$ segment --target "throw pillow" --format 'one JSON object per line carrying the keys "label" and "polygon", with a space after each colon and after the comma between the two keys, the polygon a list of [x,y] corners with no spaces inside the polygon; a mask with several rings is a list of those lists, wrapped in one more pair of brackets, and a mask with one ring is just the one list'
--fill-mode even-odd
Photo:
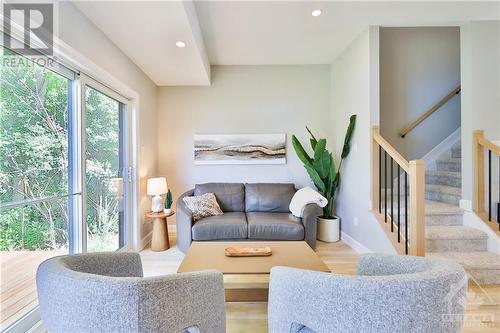
{"label": "throw pillow", "polygon": [[220,215],[224,214],[223,213],[213,193],[208,193],[198,196],[194,196],[184,197],[183,201],[192,212],[192,217],[195,222],[205,217]]}

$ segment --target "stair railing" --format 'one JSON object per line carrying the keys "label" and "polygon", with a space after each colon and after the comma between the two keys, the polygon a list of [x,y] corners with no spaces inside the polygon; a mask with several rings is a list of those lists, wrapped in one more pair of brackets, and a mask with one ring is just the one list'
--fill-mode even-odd
{"label": "stair railing", "polygon": [[[425,256],[425,165],[423,160],[414,160],[408,161],[391,145],[380,135],[378,127],[372,127],[371,143],[372,149],[371,154],[372,172],[371,176],[372,182],[371,187],[372,211],[396,249],[398,253],[419,256]],[[395,191],[394,184],[396,182],[396,202],[394,202]],[[390,187],[390,194],[387,193]],[[379,205],[375,209],[374,205]]]}
{"label": "stair railing", "polygon": [[[500,235],[500,184],[497,183],[500,182],[500,146],[485,138],[483,130],[475,130],[473,133],[473,164],[474,180],[473,203],[473,211],[496,232]],[[496,180],[498,189],[498,199],[496,204],[492,202],[492,184],[494,181],[492,175],[492,154],[496,155],[498,159],[498,179]],[[484,153],[486,149],[488,151],[487,168],[485,168],[485,158]],[[485,185],[485,169],[487,169],[488,175],[487,180],[487,184]],[[485,201],[485,192],[487,192],[488,200],[487,204]],[[496,222],[492,212],[496,210]],[[486,213],[485,207],[487,207],[487,211]],[[485,187],[487,185],[487,191]]]}
{"label": "stair railing", "polygon": [[459,94],[462,86],[458,85],[438,102],[433,106],[425,112],[418,118],[414,121],[408,125],[400,129],[399,135],[403,138],[411,131],[421,123],[450,100],[454,96]]}

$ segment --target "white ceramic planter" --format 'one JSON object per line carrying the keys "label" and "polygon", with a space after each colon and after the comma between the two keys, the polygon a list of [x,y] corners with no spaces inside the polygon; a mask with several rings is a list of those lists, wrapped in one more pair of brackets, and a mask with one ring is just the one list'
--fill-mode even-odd
{"label": "white ceramic planter", "polygon": [[317,223],[317,239],[326,242],[336,242],[340,240],[340,218],[336,217],[333,219],[325,219],[318,216]]}
{"label": "white ceramic planter", "polygon": [[164,213],[167,214],[169,214],[173,211],[170,209],[164,209]]}

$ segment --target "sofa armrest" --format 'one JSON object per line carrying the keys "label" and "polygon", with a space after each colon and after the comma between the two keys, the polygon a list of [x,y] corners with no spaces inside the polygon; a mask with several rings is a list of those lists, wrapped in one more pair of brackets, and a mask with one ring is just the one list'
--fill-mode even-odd
{"label": "sofa armrest", "polygon": [[303,211],[302,222],[304,226],[305,236],[305,241],[309,244],[312,249],[314,249],[316,245],[317,227],[317,217],[322,215],[322,209],[318,205],[314,203],[310,203],[305,206]]}
{"label": "sofa armrest", "polygon": [[195,190],[189,190],[181,195],[178,199],[176,203],[176,219],[177,245],[181,251],[185,253],[189,248],[191,244],[192,240],[192,231],[191,229],[193,224],[192,213],[190,209],[186,205],[183,200],[184,197],[189,196],[193,196]]}

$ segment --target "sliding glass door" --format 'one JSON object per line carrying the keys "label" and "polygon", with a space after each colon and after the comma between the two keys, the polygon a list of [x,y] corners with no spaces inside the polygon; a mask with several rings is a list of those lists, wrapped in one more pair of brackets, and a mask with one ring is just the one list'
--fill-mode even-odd
{"label": "sliding glass door", "polygon": [[57,68],[46,68],[0,45],[0,58],[13,60],[0,62],[0,291],[0,330],[20,324],[26,327],[39,320],[35,278],[37,266],[44,260],[57,255],[96,251],[113,251],[128,247],[130,236],[132,192],[130,109],[129,101],[112,90],[84,75],[72,71],[60,64]]}
{"label": "sliding glass door", "polygon": [[104,93],[113,94],[104,87],[94,88],[95,86],[85,85],[85,143],[86,148],[85,169],[85,199],[87,239],[87,252],[116,250],[126,245],[127,241],[127,231],[126,222],[129,192],[127,175],[128,157],[128,115],[127,106],[124,102],[118,101],[119,97],[113,98]]}

